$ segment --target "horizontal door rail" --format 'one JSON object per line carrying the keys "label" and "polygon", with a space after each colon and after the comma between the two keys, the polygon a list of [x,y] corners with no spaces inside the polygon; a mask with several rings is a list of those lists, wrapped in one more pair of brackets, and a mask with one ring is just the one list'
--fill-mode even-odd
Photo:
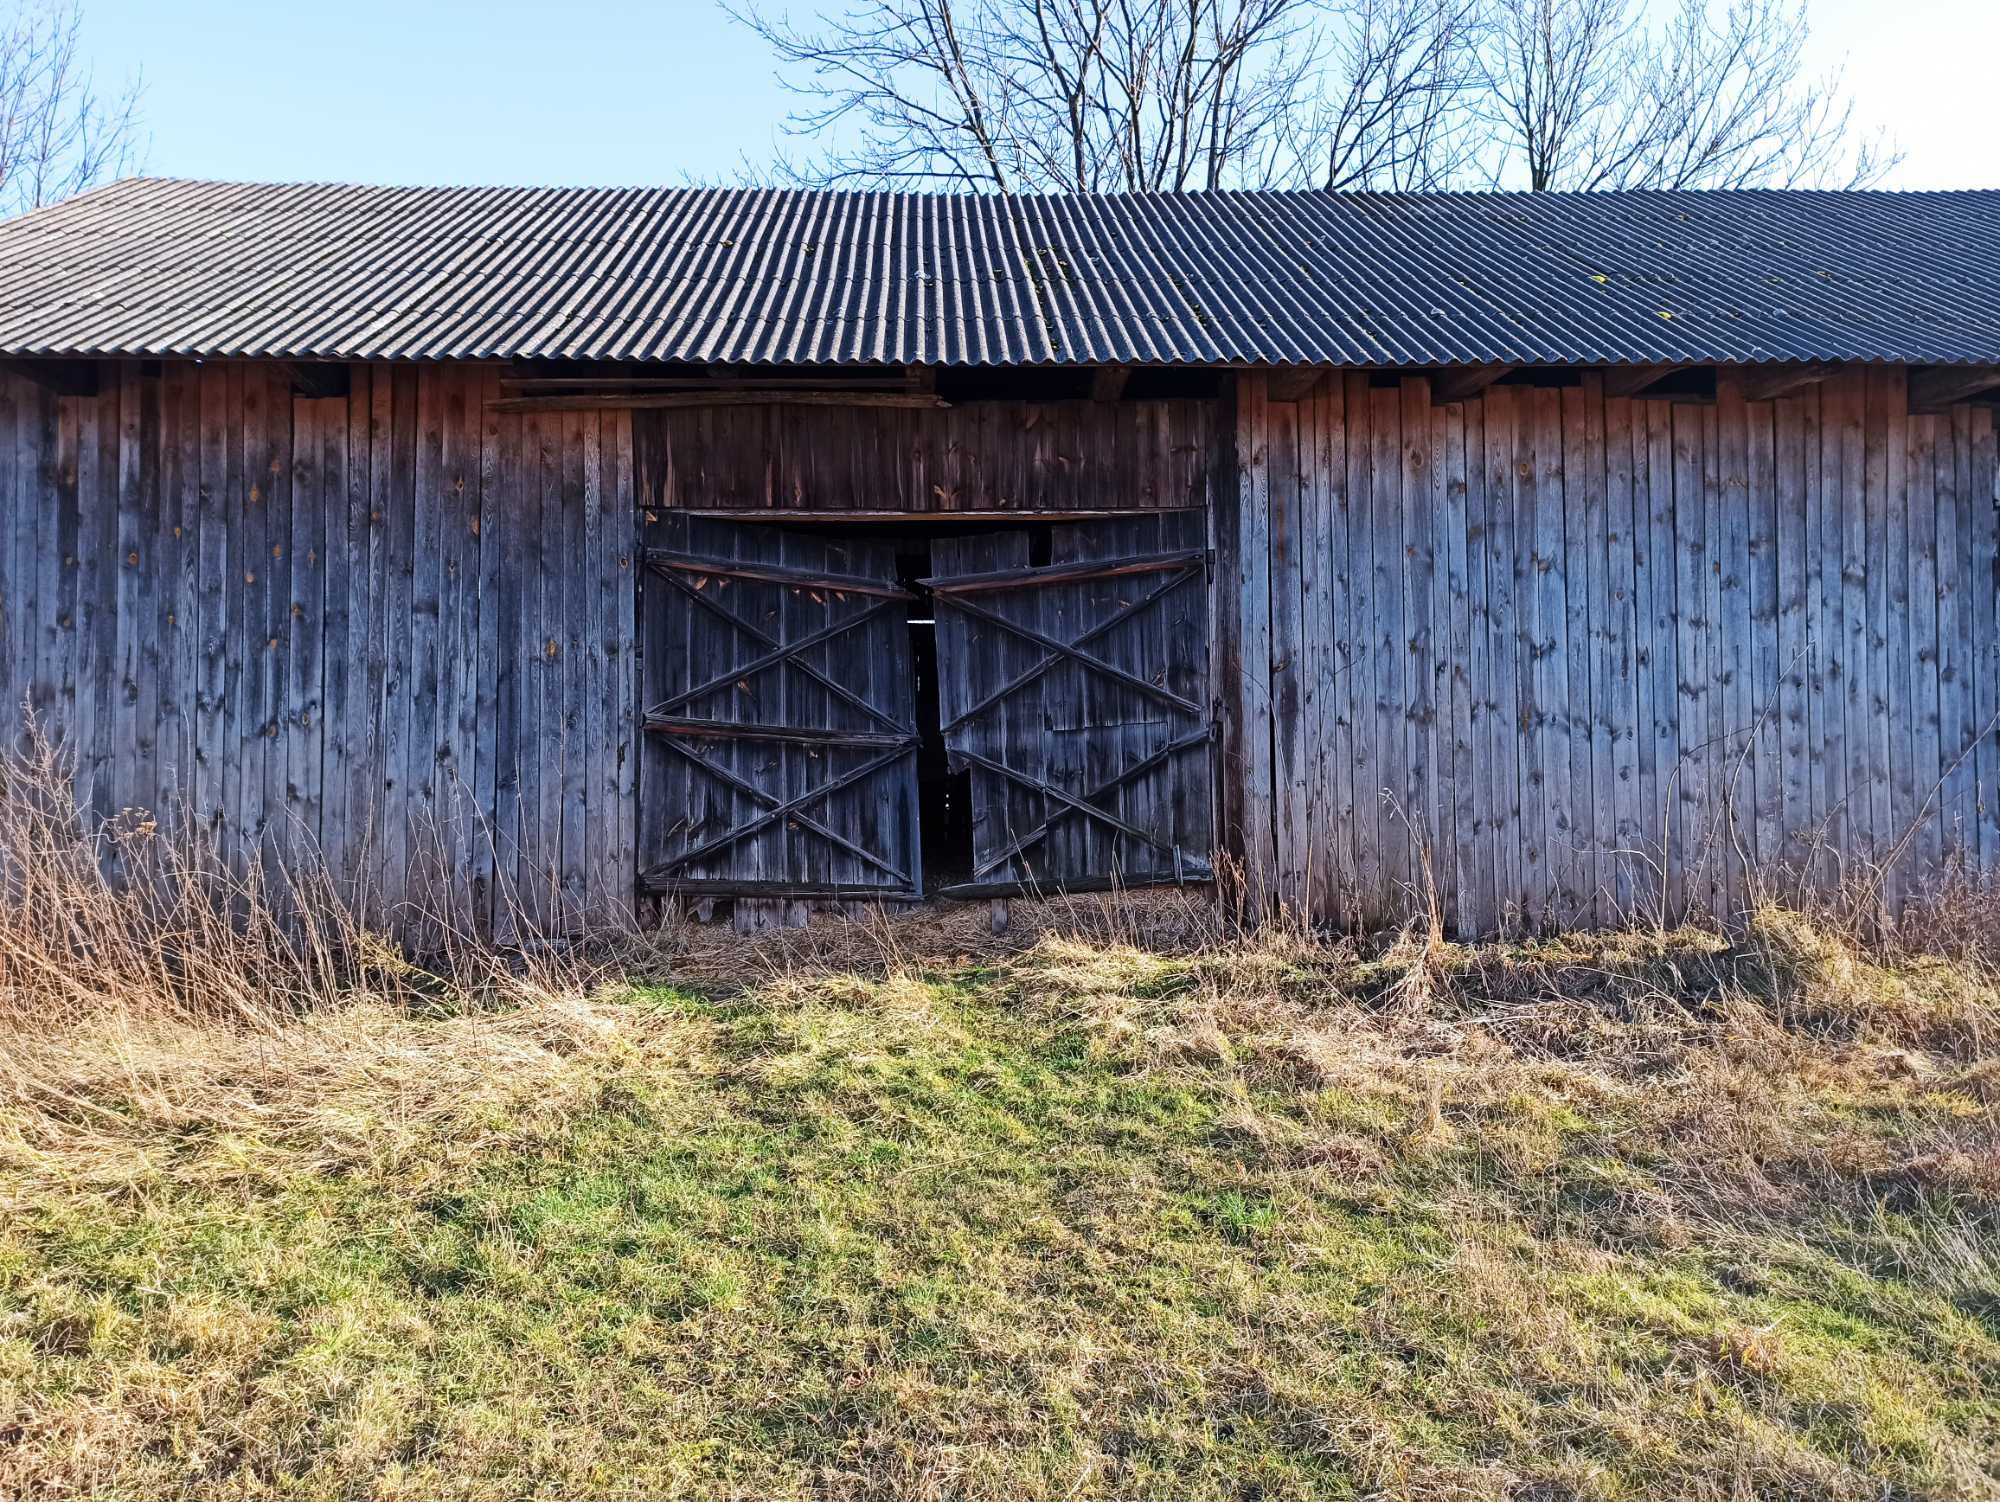
{"label": "horizontal door rail", "polygon": [[688,878],[648,872],[640,878],[640,889],[650,895],[680,895],[714,897],[771,898],[814,900],[918,899],[920,895],[912,887],[861,883],[824,883],[820,884],[721,878]]}
{"label": "horizontal door rail", "polygon": [[937,594],[964,594],[1049,586],[1161,571],[1209,561],[1207,549],[1193,549],[1110,560],[1091,560],[953,576],[929,577],[920,582]]}
{"label": "horizontal door rail", "polygon": [[840,730],[758,723],[735,723],[653,714],[646,717],[642,727],[648,733],[699,738],[785,742],[817,746],[860,748],[896,748],[914,746],[919,742],[915,736],[862,731]]}
{"label": "horizontal door rail", "polygon": [[975,881],[943,885],[936,889],[937,896],[957,900],[975,900],[1012,897],[1037,898],[1050,895],[1120,891],[1167,886],[1180,887],[1210,884],[1215,878],[1205,863],[1196,863],[1198,868],[1179,875],[1143,876],[1127,880],[1114,876],[1094,876],[1052,877],[1046,880],[1027,878],[1019,880]]}
{"label": "horizontal door rail", "polygon": [[801,588],[825,590],[837,594],[850,593],[913,601],[914,594],[886,581],[862,576],[833,575],[779,565],[739,560],[713,559],[656,548],[646,551],[646,564],[657,573],[675,572],[700,576],[725,577],[781,584]]}

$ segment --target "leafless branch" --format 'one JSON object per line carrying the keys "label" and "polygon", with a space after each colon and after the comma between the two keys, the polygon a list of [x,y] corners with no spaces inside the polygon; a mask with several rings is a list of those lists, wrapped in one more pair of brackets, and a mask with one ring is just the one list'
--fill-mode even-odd
{"label": "leafless branch", "polygon": [[100,95],[80,54],[81,11],[77,0],[50,0],[44,4],[24,4],[0,21],[0,218],[61,200],[129,167],[136,145],[140,84],[135,80],[114,96]]}

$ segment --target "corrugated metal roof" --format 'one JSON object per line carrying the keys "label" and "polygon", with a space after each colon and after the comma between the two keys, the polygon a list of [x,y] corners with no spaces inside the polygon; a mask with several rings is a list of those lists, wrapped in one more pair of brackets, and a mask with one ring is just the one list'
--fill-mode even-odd
{"label": "corrugated metal roof", "polygon": [[2000,192],[1393,195],[1297,193],[995,197],[722,189],[404,188],[128,179],[0,226],[0,353],[12,355],[255,356],[379,359],[547,358],[777,364],[1303,363],[1375,366],[1883,361],[1917,364],[2000,363]]}

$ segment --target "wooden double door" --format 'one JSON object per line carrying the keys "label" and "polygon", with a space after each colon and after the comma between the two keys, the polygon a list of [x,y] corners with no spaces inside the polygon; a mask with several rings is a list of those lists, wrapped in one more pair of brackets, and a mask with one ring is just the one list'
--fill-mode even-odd
{"label": "wooden double door", "polygon": [[[1069,890],[1209,880],[1214,821],[1208,565],[1201,513],[1172,511],[1036,527],[994,524],[917,538],[798,529],[666,513],[651,527],[643,591],[643,746],[640,785],[640,886],[651,893],[842,900]],[[970,842],[951,885],[925,885],[924,823],[938,820],[918,773],[921,752],[938,742],[971,801]],[[935,695],[919,695],[916,631],[934,628]]]}

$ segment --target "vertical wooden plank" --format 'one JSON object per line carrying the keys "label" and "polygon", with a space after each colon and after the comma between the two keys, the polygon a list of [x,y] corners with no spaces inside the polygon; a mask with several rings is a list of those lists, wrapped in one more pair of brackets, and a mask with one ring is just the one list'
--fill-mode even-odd
{"label": "vertical wooden plank", "polygon": [[237,844],[241,755],[236,716],[242,707],[240,681],[232,681],[232,659],[240,666],[250,588],[241,582],[251,565],[245,560],[239,489],[242,483],[241,423],[246,420],[241,369],[206,364],[199,372],[200,430],[200,536],[198,570],[200,624],[196,799],[208,837],[218,854],[233,863]]}
{"label": "vertical wooden plank", "polygon": [[1910,427],[1903,372],[1881,371],[1886,477],[1882,501],[1886,536],[1884,582],[1889,715],[1888,754],[1890,814],[1884,859],[1892,859],[1882,888],[1891,913],[1899,913],[1910,886],[1913,860],[1905,842],[1914,832],[1920,793],[1915,759],[1917,710],[1915,701],[1909,559],[1911,547],[1909,485],[1911,472]]}
{"label": "vertical wooden plank", "polygon": [[[112,764],[114,810],[150,809],[154,800],[153,725],[142,713],[141,682],[146,676],[142,653],[150,624],[152,560],[147,556],[152,539],[147,494],[153,478],[148,473],[143,432],[146,393],[134,362],[121,362],[118,384],[117,527],[116,648],[111,739],[116,750]],[[16,552],[11,571],[32,566],[34,507],[28,507],[26,520],[16,517]],[[16,585],[14,632],[24,635],[32,618],[31,597],[25,583]],[[32,475],[32,454],[17,455],[17,484],[26,484]],[[26,689],[17,666],[13,698],[20,701]]]}
{"label": "vertical wooden plank", "polygon": [[1407,505],[1402,486],[1404,439],[1400,392],[1395,388],[1371,388],[1372,512],[1375,529],[1375,616],[1372,650],[1376,653],[1375,730],[1380,796],[1376,803],[1383,920],[1398,921],[1407,913],[1407,892],[1415,873],[1412,860],[1413,831],[1423,811],[1411,808],[1409,734],[1412,697],[1409,611],[1407,603]]}
{"label": "vertical wooden plank", "polygon": [[1344,925],[1350,921],[1353,885],[1353,724],[1349,706],[1353,649],[1345,383],[1336,375],[1323,381],[1316,395],[1316,494],[1321,546],[1319,565],[1326,583],[1311,624],[1321,643],[1313,666],[1317,817],[1319,878],[1310,902],[1316,923]]}
{"label": "vertical wooden plank", "polygon": [[1578,921],[1577,859],[1580,846],[1575,789],[1572,785],[1567,561],[1565,531],[1566,477],[1563,471],[1563,430],[1560,391],[1536,388],[1531,394],[1529,433],[1533,479],[1532,577],[1535,593],[1533,632],[1536,764],[1544,804],[1542,922],[1563,927]]}
{"label": "vertical wooden plank", "polygon": [[494,659],[492,751],[491,755],[493,883],[493,934],[497,944],[512,947],[524,941],[522,870],[525,758],[523,748],[524,687],[530,672],[524,618],[535,554],[524,539],[539,532],[539,468],[530,419],[517,413],[498,416],[495,489],[482,495],[481,519],[482,573],[486,570],[485,549],[492,548],[495,586],[490,625]]}
{"label": "vertical wooden plank", "polygon": [[[1967,657],[1974,649],[1971,582],[1968,568],[1970,535],[1968,502],[1973,412],[1968,404],[1958,404],[1940,424],[1935,459],[1940,726],[1941,789],[1939,798],[1943,853],[1948,861],[1976,864],[1976,756],[1961,756],[1978,735]],[[1967,863],[1967,836],[1972,834],[1972,860]]]}
{"label": "vertical wooden plank", "polygon": [[1632,409],[1635,474],[1635,618],[1637,622],[1634,659],[1638,682],[1638,732],[1641,744],[1640,847],[1646,854],[1641,902],[1657,922],[1678,915],[1675,895],[1683,890],[1672,873],[1683,851],[1675,833],[1681,762],[1677,660],[1677,551],[1674,521],[1674,462],[1671,408],[1661,401],[1635,401]]}
{"label": "vertical wooden plank", "polygon": [[1599,619],[1601,679],[1596,706],[1600,731],[1608,743],[1611,804],[1608,857],[1612,918],[1624,922],[1638,917],[1646,811],[1641,802],[1640,743],[1648,729],[1640,711],[1640,667],[1636,657],[1641,618],[1638,537],[1642,505],[1641,456],[1630,399],[1603,399],[1600,380],[1597,393],[1603,423],[1605,462],[1605,612]]}
{"label": "vertical wooden plank", "polygon": [[[246,541],[246,582],[253,592],[256,609],[254,638],[245,643],[243,673],[255,714],[238,727],[241,755],[240,836],[247,871],[267,887],[279,876],[274,840],[286,821],[287,742],[285,737],[290,639],[290,536],[293,495],[293,460],[296,443],[289,383],[271,367],[250,364],[243,370],[245,415],[242,500]],[[256,422],[250,422],[253,390]]]}
{"label": "vertical wooden plank", "polygon": [[[1450,706],[1448,734],[1450,821],[1453,849],[1453,921],[1460,934],[1484,934],[1493,927],[1490,853],[1483,842],[1482,796],[1490,794],[1490,771],[1476,757],[1478,702],[1486,690],[1483,506],[1475,518],[1473,488],[1468,479],[1468,404],[1453,402],[1434,415],[1433,421],[1442,431],[1440,529],[1444,546],[1444,566],[1440,571],[1443,616],[1449,624],[1441,680]],[[1477,443],[1476,415],[1471,425]]]}
{"label": "vertical wooden plank", "polygon": [[1674,477],[1676,678],[1681,755],[1678,765],[1676,834],[1677,910],[1707,913],[1712,908],[1708,829],[1712,729],[1710,707],[1716,695],[1709,643],[1711,623],[1707,593],[1711,569],[1702,468],[1702,413],[1694,407],[1670,407]]}
{"label": "vertical wooden plank", "polygon": [[170,686],[175,735],[169,773],[173,794],[169,806],[178,835],[197,834],[201,827],[196,767],[201,706],[200,653],[200,573],[202,518],[201,477],[201,414],[199,366],[175,362],[163,370],[169,424],[163,426],[163,443],[169,446],[169,529],[174,543],[175,561],[168,612],[169,651],[165,677]]}
{"label": "vertical wooden plank", "polygon": [[1404,621],[1398,644],[1405,658],[1404,714],[1407,755],[1405,780],[1398,792],[1405,818],[1404,837],[1410,842],[1409,877],[1418,907],[1434,893],[1447,904],[1453,888],[1439,735],[1441,719],[1439,701],[1440,648],[1446,631],[1437,620],[1437,498],[1434,491],[1433,416],[1427,379],[1406,376],[1399,384],[1401,419],[1401,516]]}
{"label": "vertical wooden plank", "polygon": [[1809,840],[1819,851],[1811,879],[1828,891],[1838,885],[1847,818],[1847,753],[1843,734],[1846,644],[1842,629],[1843,554],[1842,549],[1843,481],[1836,419],[1839,383],[1837,377],[1803,397],[1805,484],[1810,520],[1805,542],[1808,551],[1812,617],[1808,629],[1812,667],[1808,696],[1808,733],[1814,765]]}
{"label": "vertical wooden plank", "polygon": [[1746,478],[1748,586],[1750,637],[1747,645],[1751,674],[1750,731],[1755,774],[1754,809],[1754,847],[1760,881],[1779,877],[1786,837],[1782,743],[1785,725],[1780,685],[1785,672],[1796,665],[1781,651],[1776,462],[1774,412],[1771,402],[1745,403],[1748,440]]}
{"label": "vertical wooden plank", "polygon": [[542,429],[540,597],[537,633],[539,648],[536,670],[539,691],[535,725],[538,805],[535,821],[536,884],[540,891],[540,920],[545,934],[564,932],[570,916],[563,903],[563,813],[567,749],[563,646],[566,617],[563,569],[549,562],[564,557],[566,462],[573,414],[556,414]]}
{"label": "vertical wooden plank", "polygon": [[1715,558],[1719,605],[1715,619],[1716,665],[1721,689],[1716,737],[1718,787],[1716,836],[1718,872],[1726,884],[1725,906],[1716,916],[1732,919],[1745,907],[1746,883],[1757,863],[1755,836],[1756,779],[1754,729],[1758,706],[1755,695],[1749,581],[1748,415],[1739,375],[1719,373],[1714,421],[1720,446],[1715,450],[1719,489],[1715,495],[1717,552]]}
{"label": "vertical wooden plank", "polygon": [[599,505],[594,521],[592,606],[598,668],[598,699],[594,708],[598,773],[591,793],[597,857],[593,878],[595,902],[605,920],[620,927],[630,922],[636,867],[631,841],[628,766],[630,759],[634,689],[630,679],[632,501],[630,420],[628,413],[606,413],[601,417]]}
{"label": "vertical wooden plank", "polygon": [[1878,372],[1866,372],[1862,415],[1862,487],[1853,496],[1863,515],[1866,541],[1857,553],[1866,595],[1857,659],[1868,669],[1863,723],[1866,746],[1866,787],[1868,791],[1868,855],[1879,863],[1896,843],[1896,816],[1890,793],[1890,679],[1888,672],[1888,495],[1890,481],[1888,387]]}
{"label": "vertical wooden plank", "polygon": [[1939,584],[1936,473],[1940,418],[1929,414],[1909,417],[1906,484],[1907,546],[1904,556],[1910,682],[1911,799],[1903,833],[1908,842],[1904,859],[1913,889],[1935,883],[1943,859],[1942,776],[1942,704],[1939,665]]}
{"label": "vertical wooden plank", "polygon": [[2000,872],[2000,735],[1993,729],[2000,716],[2000,535],[2000,462],[1996,462],[1995,418],[1989,410],[1973,414],[1969,488],[1971,549],[1969,571],[1975,621],[1973,670],[1977,699],[1975,717],[1982,733],[1976,751],[1981,869],[1988,873]]}
{"label": "vertical wooden plank", "polygon": [[501,605],[500,519],[507,503],[501,481],[501,426],[507,419],[489,407],[499,397],[498,370],[489,366],[469,373],[467,422],[477,441],[477,456],[469,462],[467,491],[468,531],[467,577],[470,680],[465,708],[471,716],[460,747],[468,759],[468,866],[465,881],[471,928],[490,943],[498,921],[496,819],[499,747],[497,730],[501,643],[498,616]]}
{"label": "vertical wooden plank", "polygon": [[584,594],[588,590],[586,516],[599,482],[597,413],[571,413],[564,437],[561,548],[554,556],[562,559],[563,605],[559,636],[562,647],[556,669],[562,686],[562,884],[567,920],[580,927],[588,919],[587,864],[589,767],[592,742],[588,656],[585,646],[587,610]]}
{"label": "vertical wooden plank", "polygon": [[414,630],[412,595],[416,523],[414,468],[416,370],[409,367],[378,367],[370,404],[370,514],[378,518],[379,560],[370,552],[381,625],[379,644],[382,683],[380,772],[376,795],[380,828],[375,865],[378,875],[369,911],[377,923],[407,922],[413,847],[411,824],[416,812],[410,794],[410,749]]}
{"label": "vertical wooden plank", "polygon": [[1526,911],[1528,877],[1525,869],[1528,807],[1524,798],[1522,757],[1526,712],[1525,596],[1518,529],[1520,475],[1516,447],[1518,400],[1514,387],[1496,386],[1485,391],[1480,406],[1487,535],[1486,578],[1491,688],[1486,696],[1490,731],[1481,756],[1491,763],[1493,795],[1486,815],[1494,859],[1495,925],[1503,935],[1519,930]]}
{"label": "vertical wooden plank", "polygon": [[420,367],[415,373],[415,414],[411,455],[414,477],[411,494],[414,533],[410,555],[410,726],[406,768],[409,815],[408,900],[413,907],[407,922],[420,951],[442,942],[449,917],[449,876],[441,869],[450,840],[439,814],[442,801],[440,762],[445,752],[442,715],[450,711],[445,701],[450,677],[442,634],[445,494],[442,367]]}
{"label": "vertical wooden plank", "polygon": [[58,403],[52,473],[55,490],[52,500],[53,543],[44,547],[44,597],[49,633],[45,658],[54,698],[45,733],[73,759],[79,754],[79,701],[89,696],[78,692],[84,635],[81,620],[79,552],[82,522],[79,483],[83,428],[93,410],[86,398],[64,398]]}
{"label": "vertical wooden plank", "polygon": [[[546,570],[542,561],[543,511],[554,504],[550,445],[559,420],[555,415],[530,414],[523,418],[521,483],[516,504],[518,635],[515,645],[517,702],[515,755],[519,778],[517,830],[516,882],[521,926],[529,936],[549,931],[550,890],[546,874],[542,803],[545,637],[542,627],[542,593]],[[693,665],[685,661],[670,663],[657,661],[656,697],[665,697],[665,689],[691,687]],[[676,815],[665,796],[655,800],[659,829],[649,849],[663,850],[666,821]],[[665,621],[665,605],[654,614],[656,627]]]}
{"label": "vertical wooden plank", "polygon": [[1237,711],[1242,717],[1242,739],[1239,751],[1243,792],[1241,807],[1246,899],[1253,911],[1263,913],[1272,901],[1276,859],[1273,808],[1274,773],[1269,728],[1271,712],[1270,677],[1271,662],[1269,516],[1269,408],[1266,379],[1249,373],[1238,378],[1238,437],[1239,497],[1235,554],[1241,689]]}
{"label": "vertical wooden plank", "polygon": [[1585,372],[1581,386],[1563,391],[1566,465],[1570,473],[1566,509],[1566,550],[1575,571],[1569,585],[1571,640],[1571,722],[1583,732],[1572,736],[1572,777],[1586,857],[1579,862],[1587,919],[1601,926],[1611,921],[1615,910],[1614,869],[1617,846],[1613,763],[1618,724],[1610,646],[1614,634],[1610,625],[1608,488],[1601,376]]}
{"label": "vertical wooden plank", "polygon": [[[26,647],[30,669],[27,702],[44,742],[53,747],[65,742],[64,683],[59,665],[65,654],[67,613],[62,602],[74,529],[73,465],[63,423],[68,400],[42,390],[31,405],[22,435],[34,452],[29,496],[35,513],[36,546],[27,563],[34,572],[35,613]],[[166,472],[176,453],[163,436],[160,453],[163,562],[172,570],[161,586],[162,627],[161,676],[169,691],[161,698],[162,752],[165,779],[171,788],[178,758],[178,707],[171,694],[174,611],[178,580],[178,546],[172,530],[177,512],[176,473]],[[162,813],[171,813],[171,804],[162,799]]]}
{"label": "vertical wooden plank", "polygon": [[281,553],[273,550],[273,576],[282,600],[282,618],[275,624],[282,664],[279,740],[273,751],[282,760],[270,773],[279,800],[266,808],[274,846],[283,869],[295,872],[310,855],[321,804],[319,730],[320,650],[325,601],[320,583],[321,518],[325,483],[323,430],[329,404],[321,399],[291,398],[291,505]]}
{"label": "vertical wooden plank", "polygon": [[1357,929],[1380,921],[1384,915],[1381,899],[1382,868],[1379,817],[1383,782],[1375,687],[1379,670],[1379,601],[1376,562],[1380,547],[1373,510],[1373,400],[1367,373],[1350,371],[1344,378],[1344,410],[1347,444],[1345,460],[1348,540],[1347,619],[1349,626],[1343,711],[1348,721],[1350,799],[1345,812],[1354,853],[1354,889],[1350,923]]}
{"label": "vertical wooden plank", "polygon": [[348,476],[349,395],[318,399],[318,434],[320,442],[320,487],[311,507],[305,575],[301,581],[296,529],[300,508],[295,505],[294,573],[296,602],[317,638],[317,651],[308,651],[304,670],[315,685],[308,697],[309,720],[301,738],[303,774],[308,783],[301,796],[301,818],[307,833],[316,840],[325,875],[342,901],[347,900],[352,816],[348,801],[350,768],[355,754],[351,735],[358,727],[350,694],[352,676],[351,549],[349,533]]}
{"label": "vertical wooden plank", "polygon": [[22,465],[18,441],[20,404],[29,396],[30,384],[24,379],[0,372],[0,509],[0,574],[0,729],[4,729],[4,745],[20,750],[26,730],[22,710],[26,694],[21,646],[29,630],[23,618],[23,594],[12,577],[16,560],[32,555],[32,529],[25,540],[21,535],[23,525],[31,528],[36,509],[27,493],[32,482]]}
{"label": "vertical wooden plank", "polygon": [[347,826],[343,832],[345,862],[335,875],[354,918],[367,921],[380,833],[378,798],[380,782],[382,671],[376,566],[381,519],[372,509],[374,388],[381,367],[352,365],[345,418],[345,494],[335,503],[344,508],[348,607],[346,651],[347,724],[335,727],[329,710],[329,732],[343,735],[347,746],[346,784],[342,794]]}
{"label": "vertical wooden plank", "polygon": [[79,740],[79,800],[95,826],[114,812],[113,760],[120,744],[113,735],[116,664],[116,601],[122,567],[118,551],[118,461],[122,368],[107,361],[100,365],[100,395],[92,402],[87,435],[80,433],[79,476],[79,594],[84,610],[88,678],[79,690],[79,702],[89,704],[80,714],[87,728]]}
{"label": "vertical wooden plank", "polygon": [[1265,468],[1268,507],[1270,675],[1270,720],[1276,899],[1282,911],[1303,912],[1308,832],[1306,783],[1309,749],[1305,743],[1302,671],[1303,541],[1298,403],[1270,401],[1266,403]]}
{"label": "vertical wooden plank", "polygon": [[[1808,861],[1808,838],[1817,790],[1817,754],[1811,712],[1814,671],[1813,617],[1820,589],[1815,570],[1819,558],[1816,496],[1807,489],[1807,400],[1789,397],[1775,404],[1775,531],[1777,595],[1778,753],[1781,766],[1780,813],[1781,839],[1776,854],[1794,884],[1805,873]],[[1810,461],[1817,475],[1817,454]]]}

